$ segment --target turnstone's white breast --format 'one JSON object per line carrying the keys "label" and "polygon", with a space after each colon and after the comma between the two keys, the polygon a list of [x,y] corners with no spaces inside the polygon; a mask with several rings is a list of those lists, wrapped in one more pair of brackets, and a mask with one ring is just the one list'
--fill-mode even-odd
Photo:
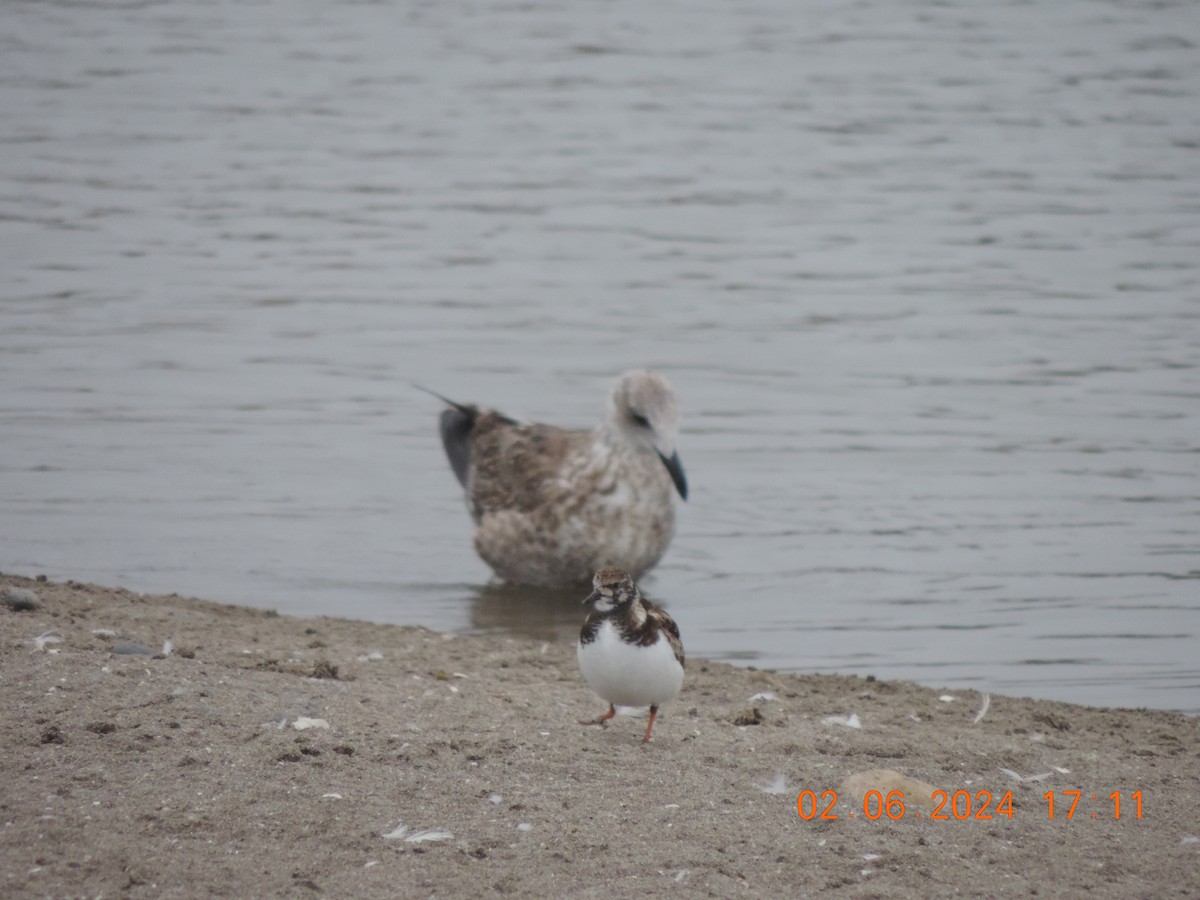
{"label": "turnstone's white breast", "polygon": [[584,602],[595,605],[582,627],[577,652],[580,668],[589,685],[610,705],[607,712],[592,720],[583,720],[582,724],[606,724],[616,713],[615,706],[649,707],[650,715],[643,742],[649,741],[659,706],[676,695],[682,687],[685,657],[677,625],[665,611],[643,598],[629,573],[615,568],[603,568],[596,572],[593,581],[594,591]]}
{"label": "turnstone's white breast", "polygon": [[687,499],[686,477],[675,446],[679,427],[678,402],[668,382],[658,374],[640,370],[623,373],[614,385],[606,418],[592,431],[523,423],[497,412],[442,399],[449,406],[441,415],[441,436],[452,469],[465,490],[468,507],[477,527],[473,541],[478,554],[504,581],[553,587],[586,582],[600,566],[618,565],[637,577],[658,563],[674,534],[674,494]]}

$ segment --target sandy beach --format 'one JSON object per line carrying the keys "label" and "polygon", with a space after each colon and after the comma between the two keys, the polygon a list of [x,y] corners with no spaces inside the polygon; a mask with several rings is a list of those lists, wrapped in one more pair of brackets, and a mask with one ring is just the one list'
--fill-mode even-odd
{"label": "sandy beach", "polygon": [[0,754],[0,894],[6,897],[531,896],[1033,896],[1194,897],[1200,895],[1200,721],[1168,712],[1091,708],[856,678],[755,671],[689,658],[684,691],[660,713],[651,744],[640,744],[644,721],[621,716],[604,729],[577,724],[603,707],[578,673],[573,645],[464,635],[330,618],[298,619],[176,595],[151,596],[95,585],[0,575],[2,750]]}

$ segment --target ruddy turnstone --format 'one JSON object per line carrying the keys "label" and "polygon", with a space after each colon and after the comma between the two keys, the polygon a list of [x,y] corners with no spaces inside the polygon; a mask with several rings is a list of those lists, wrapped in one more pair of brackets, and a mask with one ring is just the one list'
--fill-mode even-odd
{"label": "ruddy turnstone", "polygon": [[595,719],[581,720],[581,724],[605,725],[616,713],[616,706],[649,707],[649,721],[643,740],[648,743],[659,706],[677,694],[683,682],[685,657],[677,625],[665,611],[642,597],[630,575],[621,569],[603,568],[596,572],[593,581],[594,590],[583,602],[594,605],[581,630],[577,653],[580,668],[589,685],[610,705],[608,711]]}
{"label": "ruddy turnstone", "polygon": [[441,436],[452,470],[465,489],[468,508],[477,526],[473,542],[478,555],[505,581],[551,587],[583,583],[602,565],[619,565],[637,577],[654,566],[666,550],[675,529],[674,491],[687,500],[687,481],[675,446],[680,419],[676,397],[668,382],[658,374],[639,370],[623,373],[613,386],[606,418],[593,430],[570,430],[548,425],[523,423],[498,412],[439,398],[449,405],[440,417]]}

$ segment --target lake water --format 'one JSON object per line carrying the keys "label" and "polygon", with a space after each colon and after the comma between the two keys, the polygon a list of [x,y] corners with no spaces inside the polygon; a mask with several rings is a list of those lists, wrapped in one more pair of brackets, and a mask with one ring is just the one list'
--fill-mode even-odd
{"label": "lake water", "polygon": [[690,655],[800,671],[843,672],[1095,704],[1200,709],[1200,3],[805,0],[611,2],[58,2],[6,2],[0,10],[0,570],[94,581],[277,609],[569,640],[582,615],[576,597],[491,588],[435,430],[439,405],[411,383],[542,421],[587,427],[600,416],[610,381],[625,367],[654,366],[673,380],[685,411],[680,450],[692,488],[671,551],[643,587],[678,617]]}

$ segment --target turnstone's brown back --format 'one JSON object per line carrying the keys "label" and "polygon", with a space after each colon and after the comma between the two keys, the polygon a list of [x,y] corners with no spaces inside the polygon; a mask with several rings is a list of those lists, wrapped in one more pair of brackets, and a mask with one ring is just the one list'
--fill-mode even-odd
{"label": "turnstone's brown back", "polygon": [[601,623],[605,618],[611,619],[618,628],[624,641],[641,646],[648,646],[663,638],[670,644],[681,667],[685,665],[685,656],[677,624],[665,610],[642,597],[632,577],[626,571],[613,567],[606,567],[596,572],[593,583],[595,591],[584,601],[596,604],[581,630],[580,642],[585,644],[593,641]]}

